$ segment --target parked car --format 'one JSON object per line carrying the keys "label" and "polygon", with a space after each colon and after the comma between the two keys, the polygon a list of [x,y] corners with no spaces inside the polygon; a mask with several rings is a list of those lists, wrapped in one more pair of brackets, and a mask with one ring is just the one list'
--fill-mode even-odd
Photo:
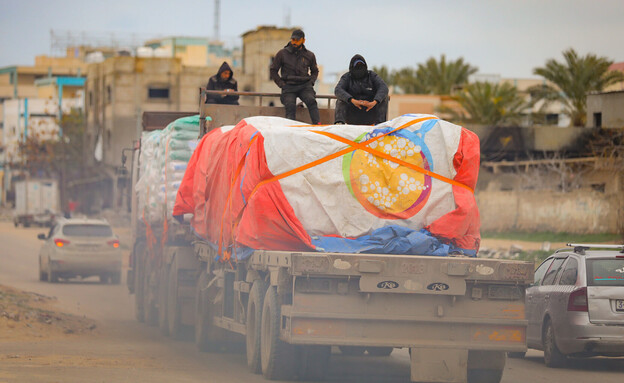
{"label": "parked car", "polygon": [[[568,356],[578,357],[593,356],[624,356],[624,245],[567,244],[570,248],[560,249],[550,256],[536,269],[534,282],[526,291],[527,344],[529,348],[543,350],[545,364],[550,367],[560,367],[564,365]],[[510,353],[509,357],[522,357],[526,353]]]}
{"label": "parked car", "polygon": [[39,277],[41,281],[57,282],[60,277],[65,279],[78,276],[84,278],[95,275],[99,276],[100,282],[105,283],[109,281],[113,284],[120,284],[122,257],[119,241],[108,222],[102,220],[79,218],[66,219],[62,218],[55,222],[48,234],[39,234],[38,238],[45,241],[39,253]]}

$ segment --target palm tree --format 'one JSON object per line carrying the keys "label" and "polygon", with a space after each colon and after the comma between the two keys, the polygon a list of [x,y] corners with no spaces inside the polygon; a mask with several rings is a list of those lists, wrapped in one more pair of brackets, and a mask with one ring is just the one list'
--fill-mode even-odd
{"label": "palm tree", "polygon": [[472,66],[464,62],[463,57],[456,60],[447,62],[445,55],[441,55],[440,62],[431,56],[424,64],[419,64],[416,73],[416,78],[425,85],[426,93],[438,94],[442,95],[451,93],[455,88],[460,87],[468,83],[469,76],[477,72],[478,68]]}
{"label": "palm tree", "polygon": [[535,68],[533,72],[545,78],[550,83],[543,85],[535,86],[530,89],[532,96],[537,100],[544,100],[548,103],[559,100],[564,106],[566,115],[570,117],[573,126],[584,126],[586,121],[586,97],[589,92],[601,91],[610,85],[624,80],[624,73],[617,71],[609,71],[609,67],[613,62],[604,57],[599,57],[593,54],[588,54],[581,58],[573,49],[569,49],[563,52],[565,62],[561,63],[553,59],[548,60],[544,67]]}
{"label": "palm tree", "polygon": [[446,108],[442,111],[450,112],[453,118],[468,122],[490,126],[501,126],[519,124],[523,112],[527,109],[528,105],[515,87],[508,83],[496,84],[485,82],[476,82],[468,85],[454,98],[462,107],[468,113],[459,112]]}

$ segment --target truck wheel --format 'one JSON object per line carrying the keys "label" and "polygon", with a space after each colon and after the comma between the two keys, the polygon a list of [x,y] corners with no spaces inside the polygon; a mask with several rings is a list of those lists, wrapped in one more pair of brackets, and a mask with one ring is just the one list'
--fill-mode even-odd
{"label": "truck wheel", "polygon": [[155,296],[156,295],[154,289],[157,288],[153,282],[154,276],[152,260],[146,259],[145,264],[144,271],[143,298],[143,304],[145,315],[145,321],[148,325],[153,326],[157,325],[158,321],[158,310],[156,305]]}
{"label": "truck wheel", "polygon": [[547,367],[556,368],[564,366],[566,363],[566,356],[557,348],[554,330],[550,320],[546,322],[546,326],[544,334],[544,340],[543,344],[544,354],[544,362]]}
{"label": "truck wheel", "polygon": [[467,383],[498,383],[501,381],[506,361],[506,352],[490,351],[470,350],[468,355],[467,374]]}
{"label": "truck wheel", "polygon": [[195,319],[195,342],[199,350],[204,352],[215,351],[219,349],[222,338],[220,329],[212,324],[212,317],[214,313],[214,305],[211,300],[213,296],[214,287],[205,288],[208,283],[208,275],[206,271],[203,271],[197,281],[195,295],[196,314]]}
{"label": "truck wheel", "polygon": [[325,379],[329,366],[331,354],[331,346],[297,346],[296,357],[297,355],[297,372],[299,379],[309,381],[321,381]]}
{"label": "truck wheel", "polygon": [[168,293],[168,288],[167,284],[169,275],[168,274],[169,267],[165,267],[165,269],[161,272],[159,276],[158,293],[158,308],[159,306],[158,315],[158,323],[161,334],[168,336],[169,334],[168,311],[167,307]]}
{"label": "truck wheel", "polygon": [[250,372],[257,374],[262,373],[260,352],[261,346],[260,340],[262,316],[262,309],[267,287],[266,283],[259,279],[254,281],[250,292],[247,306],[246,325],[246,350],[247,362]]}
{"label": "truck wheel", "polygon": [[294,346],[285,342],[280,339],[281,319],[281,305],[279,301],[276,286],[270,286],[267,290],[263,304],[261,327],[261,359],[262,373],[265,378],[271,380],[290,380],[294,375],[295,369]]}
{"label": "truck wheel", "polygon": [[168,271],[167,287],[167,302],[166,306],[167,314],[167,320],[169,327],[169,335],[175,339],[180,339],[182,331],[181,330],[181,312],[180,301],[178,298],[178,271],[175,265],[175,259]]}
{"label": "truck wheel", "polygon": [[361,346],[340,346],[338,347],[342,354],[348,356],[359,356],[363,355],[366,350],[366,348]]}
{"label": "truck wheel", "polygon": [[143,267],[146,254],[146,245],[141,241],[136,247],[136,251],[133,255],[134,259],[133,266],[134,279],[135,309],[135,317],[140,322],[144,322],[145,318],[144,305],[143,307],[144,297],[143,286],[144,272]]}
{"label": "truck wheel", "polygon": [[52,271],[51,268],[50,264],[48,264],[48,269],[47,276],[48,282],[53,283],[57,283],[58,281],[58,275],[57,273]]}
{"label": "truck wheel", "polygon": [[388,356],[392,353],[394,348],[392,347],[368,347],[367,350],[368,354],[372,356]]}

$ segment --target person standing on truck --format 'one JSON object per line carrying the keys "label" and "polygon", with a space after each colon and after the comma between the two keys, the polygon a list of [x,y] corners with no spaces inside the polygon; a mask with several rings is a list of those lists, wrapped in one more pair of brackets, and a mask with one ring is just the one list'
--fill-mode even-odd
{"label": "person standing on truck", "polygon": [[[233,71],[227,62],[223,62],[216,75],[211,76],[206,87],[207,90],[220,90],[228,92],[234,91],[238,91],[237,81],[233,77]],[[206,94],[206,104],[222,104],[239,105],[238,100],[240,95],[212,94]]]}
{"label": "person standing on truck", "polygon": [[272,79],[281,90],[281,95],[280,99],[286,110],[286,118],[294,120],[296,116],[296,100],[298,96],[309,109],[310,117],[313,124],[320,124],[320,119],[319,112],[315,96],[316,94],[313,87],[318,76],[318,67],[314,53],[310,51],[304,46],[305,40],[305,35],[302,30],[298,29],[292,32],[291,39],[289,43],[275,55],[274,59],[270,67],[270,74]]}
{"label": "person standing on truck", "polygon": [[349,72],[342,75],[335,89],[335,94],[337,98],[335,110],[335,124],[374,125],[386,121],[388,104],[388,87],[381,77],[371,70],[368,70],[367,64],[363,56],[357,54],[352,57],[349,66]]}

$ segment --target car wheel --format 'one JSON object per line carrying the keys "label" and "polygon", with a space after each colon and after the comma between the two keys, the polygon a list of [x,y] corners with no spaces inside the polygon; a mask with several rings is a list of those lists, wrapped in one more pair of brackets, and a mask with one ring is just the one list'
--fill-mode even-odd
{"label": "car wheel", "polygon": [[48,282],[53,283],[57,283],[58,281],[58,277],[57,273],[52,271],[51,268],[50,264],[48,264],[48,268],[47,275]]}
{"label": "car wheel", "polygon": [[41,261],[39,261],[39,280],[42,281],[46,281],[47,279],[47,273],[44,271],[43,270],[41,263]]}
{"label": "car wheel", "polygon": [[562,367],[566,362],[566,357],[558,348],[556,344],[554,329],[550,321],[548,321],[545,328],[543,345],[544,351],[544,361],[546,366],[553,368]]}

